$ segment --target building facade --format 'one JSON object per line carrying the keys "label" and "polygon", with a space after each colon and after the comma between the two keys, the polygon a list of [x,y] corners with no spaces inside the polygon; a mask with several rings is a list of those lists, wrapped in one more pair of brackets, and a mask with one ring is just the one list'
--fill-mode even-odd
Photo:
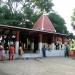
{"label": "building facade", "polygon": [[19,46],[21,45],[23,49],[24,52],[23,57],[42,57],[42,49],[45,44],[46,50],[46,56],[64,56],[65,43],[68,42],[68,39],[67,39],[65,34],[56,33],[56,31],[53,25],[48,17],[48,16],[43,14],[37,21],[34,25],[32,29],[25,28],[12,26],[2,25],[0,25],[0,42],[2,42],[4,46],[4,47],[9,46],[12,42],[15,46],[15,53],[18,54],[19,50]]}

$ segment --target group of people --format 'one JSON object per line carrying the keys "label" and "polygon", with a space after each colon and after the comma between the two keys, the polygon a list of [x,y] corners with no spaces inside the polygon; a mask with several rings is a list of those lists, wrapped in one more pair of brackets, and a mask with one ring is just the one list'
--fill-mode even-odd
{"label": "group of people", "polygon": [[[13,44],[11,44],[8,49],[9,49],[9,60],[13,60],[14,58],[15,48]],[[0,61],[4,61],[5,59],[5,51],[3,46],[0,42]]]}
{"label": "group of people", "polygon": [[[8,49],[9,51],[9,60],[13,60],[14,59],[15,49],[14,45],[12,44],[11,44]],[[0,60],[3,61],[5,60],[5,51],[3,46],[0,42]],[[65,47],[65,57],[69,57],[69,44],[66,44]],[[42,49],[43,58],[44,57],[46,57],[46,49],[45,44]],[[19,55],[22,55],[23,53],[22,45],[21,47],[20,45],[19,51]]]}

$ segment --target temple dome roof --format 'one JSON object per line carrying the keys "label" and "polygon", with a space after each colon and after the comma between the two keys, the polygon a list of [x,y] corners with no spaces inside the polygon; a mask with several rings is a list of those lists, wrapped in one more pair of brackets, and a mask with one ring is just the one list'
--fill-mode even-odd
{"label": "temple dome roof", "polygon": [[35,23],[33,27],[33,29],[45,31],[50,32],[56,32],[56,31],[52,23],[48,17],[47,14],[43,14]]}

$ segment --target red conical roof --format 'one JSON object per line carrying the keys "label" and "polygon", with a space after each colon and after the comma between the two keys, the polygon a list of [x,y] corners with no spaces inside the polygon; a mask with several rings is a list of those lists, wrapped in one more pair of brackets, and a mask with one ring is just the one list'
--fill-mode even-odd
{"label": "red conical roof", "polygon": [[43,15],[37,20],[38,21],[34,24],[33,29],[41,30],[49,32],[56,32],[56,31],[53,25],[47,15]]}

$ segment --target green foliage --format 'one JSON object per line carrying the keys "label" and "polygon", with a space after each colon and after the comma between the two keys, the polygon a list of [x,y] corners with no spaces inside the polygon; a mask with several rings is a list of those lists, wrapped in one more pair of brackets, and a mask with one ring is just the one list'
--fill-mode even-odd
{"label": "green foliage", "polygon": [[32,0],[34,3],[38,8],[39,9],[42,11],[46,10],[44,11],[49,12],[51,11],[54,4],[53,5],[52,0]]}
{"label": "green foliage", "polygon": [[[11,13],[11,11],[6,7],[8,6],[4,6],[0,8],[0,19],[5,19],[3,18],[7,19],[10,19]],[[10,16],[9,17],[9,15],[10,15]]]}
{"label": "green foliage", "polygon": [[19,25],[20,21],[21,19],[22,21],[22,15],[23,14],[19,13],[14,12],[14,14],[11,10],[10,12],[10,8],[9,10],[7,6],[2,6],[4,7],[0,7],[0,24],[4,24],[13,25],[17,25],[15,26]]}
{"label": "green foliage", "polygon": [[71,17],[72,21],[75,22],[75,10],[74,8],[73,13]]}
{"label": "green foliage", "polygon": [[71,24],[74,30],[75,30],[75,10],[74,8],[73,13],[71,17],[71,20],[72,24]]}
{"label": "green foliage", "polygon": [[[49,16],[49,17],[53,24],[57,32],[64,33],[68,34],[67,28],[66,28],[64,19],[59,15],[55,13],[51,13]],[[62,30],[61,31],[61,29],[62,29]]]}
{"label": "green foliage", "polygon": [[67,36],[71,39],[75,39],[75,35],[72,34],[74,33],[69,33],[69,36]]}

